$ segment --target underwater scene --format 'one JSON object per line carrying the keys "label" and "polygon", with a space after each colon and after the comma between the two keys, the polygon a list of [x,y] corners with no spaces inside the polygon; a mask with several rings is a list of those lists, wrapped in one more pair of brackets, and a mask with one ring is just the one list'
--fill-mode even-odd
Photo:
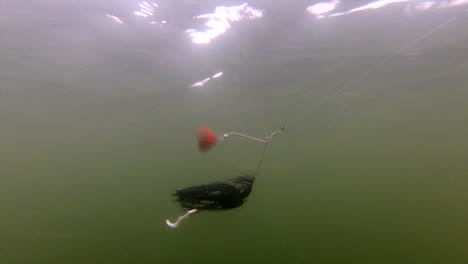
{"label": "underwater scene", "polygon": [[0,264],[165,263],[273,263],[314,263],[465,264],[468,258],[468,0],[429,1],[425,0],[262,0],[245,2],[233,0],[104,0],[84,1],[62,0],[0,1]]}

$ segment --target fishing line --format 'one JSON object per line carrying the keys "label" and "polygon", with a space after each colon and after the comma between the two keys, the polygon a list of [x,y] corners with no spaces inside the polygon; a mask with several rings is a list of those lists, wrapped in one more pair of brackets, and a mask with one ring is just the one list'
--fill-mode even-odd
{"label": "fishing line", "polygon": [[[226,183],[218,182],[178,189],[173,195],[182,208],[186,210],[185,214],[179,216],[175,222],[171,222],[168,218],[165,223],[172,228],[176,228],[185,219],[192,215],[204,210],[222,210],[236,208],[242,205],[251,192],[253,184],[260,171],[266,152],[268,144],[274,137],[285,130],[287,126],[283,126],[279,130],[275,131],[263,139],[254,137],[236,132],[232,132],[226,133],[219,137],[210,129],[206,127],[200,127],[198,131],[198,138],[199,150],[203,152],[207,151],[217,144],[218,141],[222,141],[231,136],[238,136],[259,142],[264,144],[254,175],[244,174],[232,180],[232,183]],[[443,28],[455,20],[455,16],[436,26],[416,39],[401,47],[391,54],[373,65],[368,70],[364,71],[348,81],[334,87],[335,92],[331,94],[328,98],[336,96],[340,90],[354,84],[370,73],[377,67],[381,66],[411,47]],[[294,118],[290,122],[290,124],[297,122],[306,116],[311,110],[306,110]],[[313,89],[306,90],[303,96],[309,94]],[[317,103],[320,104],[325,102],[327,98],[323,98]]]}
{"label": "fishing line", "polygon": [[[337,90],[327,98],[322,98],[322,100],[318,102],[316,106],[326,102],[326,99],[330,99],[338,94],[339,91],[354,84],[366,76],[373,72],[376,68],[380,67],[395,57],[399,55],[404,51],[408,49],[427,38],[436,32],[440,30],[457,19],[457,15],[445,21],[431,29],[419,37],[405,45],[404,45],[388,56],[374,64],[373,66],[357,75],[352,79],[341,84],[331,88],[333,90]],[[298,117],[293,118],[288,127],[292,124],[300,120],[310,113],[310,110],[306,110],[297,116]],[[310,89],[304,93],[303,97],[309,94],[314,90]]]}
{"label": "fishing line", "polygon": [[192,215],[204,210],[220,210],[236,208],[240,206],[245,202],[251,191],[254,182],[259,173],[266,151],[268,143],[278,134],[282,132],[285,128],[284,126],[263,139],[253,137],[236,132],[225,133],[222,137],[217,137],[215,133],[210,129],[206,127],[200,127],[198,131],[198,142],[200,151],[204,152],[216,145],[217,141],[221,141],[231,136],[235,135],[259,142],[263,143],[263,148],[254,176],[243,172],[242,175],[233,179],[231,183],[216,182],[202,185],[192,186],[176,190],[173,194],[179,204],[187,212],[180,216],[173,222],[166,218],[165,224],[172,228],[177,228],[182,221]]}
{"label": "fishing line", "polygon": [[[349,80],[344,82],[340,85],[335,85],[337,86],[331,88],[332,92],[334,90],[336,91],[327,97],[321,99],[315,106],[321,105],[338,94],[341,90],[354,84],[368,75],[373,72],[377,68],[382,66],[395,57],[399,55],[406,50],[412,47],[448,25],[454,21],[458,17],[454,17],[450,18],[432,28],[428,31],[412,41],[402,46],[395,51],[366,70],[356,75]],[[257,166],[255,175],[257,176],[260,171],[265,154],[268,143],[272,140],[273,137],[286,129],[286,126],[283,126],[282,128],[274,132],[269,136],[264,139],[261,139],[242,134],[237,132],[233,132],[225,133],[221,139],[220,137],[220,141],[230,136],[234,135],[239,136],[250,139],[256,141],[264,143],[264,146]],[[289,123],[288,127],[294,123],[299,121],[312,111],[308,109],[297,116],[290,121],[285,123]],[[301,96],[303,97],[308,95],[314,90],[309,89]]]}
{"label": "fishing line", "polygon": [[[457,16],[454,16],[439,24],[432,28],[427,32],[410,42],[404,45],[399,48],[394,52],[383,59],[374,64],[373,66],[357,75],[348,81],[346,81],[340,85],[330,88],[335,91],[333,94],[326,98],[321,99],[316,106],[325,103],[329,99],[330,99],[337,95],[339,91],[347,87],[351,86],[371,73],[377,68],[382,66],[395,57],[399,55],[406,50],[410,49],[410,48],[424,40],[436,32],[447,26],[449,24],[456,20]],[[258,175],[263,161],[267,146],[268,142],[273,138],[271,137],[286,129],[285,125],[281,129],[273,133],[268,139],[265,143],[256,171],[256,175]],[[289,122],[288,127],[294,123],[299,121],[312,111],[310,109],[303,112]],[[314,90],[310,89],[304,93],[303,97],[308,95]]]}
{"label": "fishing line", "polygon": [[[376,63],[368,69],[358,74],[348,81],[346,81],[340,85],[330,88],[336,91],[327,98],[322,98],[316,106],[325,103],[326,99],[330,99],[338,94],[339,91],[354,84],[368,75],[377,68],[383,65],[406,50],[414,46],[454,21],[457,17],[455,16],[439,24],[432,28],[427,32],[410,42],[404,45],[399,48],[394,52]],[[235,132],[231,132],[224,135],[225,138],[231,135],[236,135],[241,136],[258,141],[263,142],[264,146],[257,166],[255,175],[257,176],[260,171],[265,154],[268,143],[272,138],[274,136],[285,130],[287,126],[283,126],[280,130],[276,131],[267,137],[263,140],[245,135]],[[310,113],[310,109],[303,112],[296,117],[292,119],[289,123],[288,127],[292,124],[300,120]],[[314,90],[308,89],[302,96],[306,96]]]}
{"label": "fishing line", "polygon": [[259,176],[258,175],[260,171],[261,167],[265,154],[268,143],[272,140],[274,136],[278,135],[280,133],[285,130],[286,127],[282,127],[282,128],[274,132],[269,136],[265,138],[264,142],[264,146],[258,163],[256,171],[255,176]]}
{"label": "fishing line", "polygon": [[259,160],[256,170],[255,176],[258,176],[260,171],[261,167],[264,157],[268,143],[269,142],[265,143]]}

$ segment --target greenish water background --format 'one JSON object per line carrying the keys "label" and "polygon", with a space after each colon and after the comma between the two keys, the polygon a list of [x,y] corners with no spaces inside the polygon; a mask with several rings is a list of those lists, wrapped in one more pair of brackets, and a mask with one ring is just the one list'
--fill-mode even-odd
{"label": "greenish water background", "polygon": [[[155,31],[139,23],[120,28],[102,18],[106,6],[100,2],[74,10],[75,16],[64,18],[67,12],[46,13],[46,4],[34,4],[35,12],[22,5],[3,2],[0,49],[0,263],[378,263],[465,263],[467,256],[467,159],[468,37],[466,12],[442,11],[410,17],[395,17],[391,12],[315,22],[307,17],[279,22],[270,16],[257,23],[239,25],[207,46],[198,46],[172,31]],[[175,219],[180,212],[170,195],[176,188],[232,178],[241,170],[254,170],[263,145],[231,137],[208,153],[199,154],[195,140],[195,130],[205,124],[218,132],[237,131],[262,138],[285,124],[288,128],[269,144],[260,175],[246,205],[231,211],[202,213],[190,218],[175,230],[164,225],[165,218]],[[378,67],[373,67],[397,50],[453,16],[456,20]],[[201,88],[188,86],[218,71],[225,75]],[[76,6],[69,3],[57,8]]]}

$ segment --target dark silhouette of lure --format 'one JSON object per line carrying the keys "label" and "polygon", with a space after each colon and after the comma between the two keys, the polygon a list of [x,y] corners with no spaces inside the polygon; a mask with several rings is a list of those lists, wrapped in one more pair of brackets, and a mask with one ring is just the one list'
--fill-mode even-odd
{"label": "dark silhouette of lure", "polygon": [[176,190],[173,195],[176,201],[187,213],[181,216],[174,222],[166,221],[167,225],[174,228],[178,226],[181,221],[191,215],[203,210],[224,210],[236,208],[242,205],[251,192],[255,177],[247,174],[232,179],[232,183],[217,182],[208,184],[193,186]]}
{"label": "dark silhouette of lure", "polygon": [[[255,176],[244,174],[233,179],[231,183],[217,182],[208,184],[193,186],[177,190],[173,195],[179,204],[186,211],[185,215],[179,216],[175,223],[167,219],[166,224],[172,228],[176,228],[182,220],[200,211],[207,210],[224,210],[236,208],[242,205],[251,192],[253,184],[255,180]],[[207,152],[215,146],[218,142],[222,141],[231,136],[237,136],[263,143],[264,147],[258,165],[255,175],[257,176],[264,156],[267,144],[271,141],[273,137],[285,130],[284,126],[263,139],[254,137],[236,132],[231,132],[225,133],[221,136],[217,136],[210,128],[202,126],[198,129],[197,134],[198,147],[200,152]]]}

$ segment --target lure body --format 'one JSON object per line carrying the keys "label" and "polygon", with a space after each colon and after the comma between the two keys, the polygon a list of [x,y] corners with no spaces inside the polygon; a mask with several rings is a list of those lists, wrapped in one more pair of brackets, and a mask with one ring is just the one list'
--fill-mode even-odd
{"label": "lure body", "polygon": [[237,208],[243,204],[250,193],[255,179],[255,177],[248,175],[243,175],[233,179],[232,184],[228,183],[219,182],[208,184],[189,187],[177,190],[173,195],[175,196],[177,201],[183,209],[212,210],[217,210]]}

